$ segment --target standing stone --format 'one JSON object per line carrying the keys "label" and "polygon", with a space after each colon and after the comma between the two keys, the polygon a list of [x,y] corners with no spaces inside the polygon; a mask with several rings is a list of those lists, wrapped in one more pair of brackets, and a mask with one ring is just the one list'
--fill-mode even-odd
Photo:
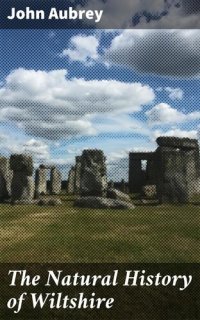
{"label": "standing stone", "polygon": [[81,156],[77,156],[76,159],[75,171],[74,174],[75,174],[74,179],[74,193],[76,194],[80,194],[81,184]]}
{"label": "standing stone", "polygon": [[22,172],[18,171],[17,171],[13,173],[12,186],[11,188],[12,192],[11,200],[14,201],[23,201],[28,202],[32,200],[34,196],[34,181],[32,176],[28,176]]}
{"label": "standing stone", "polygon": [[185,138],[171,138],[161,137],[157,139],[159,146],[156,152],[158,161],[157,176],[158,181],[157,185],[158,185],[157,189],[160,202],[184,203],[188,203],[193,195],[197,192],[199,181],[199,154],[198,141]]}
{"label": "standing stone", "polygon": [[103,151],[95,149],[93,150],[84,150],[81,157],[81,191],[80,189],[81,196],[90,196],[105,197],[107,192],[107,181],[106,170],[105,157]]}
{"label": "standing stone", "polygon": [[141,159],[131,159],[133,154],[132,152],[130,155],[129,178],[129,182],[130,192],[133,193],[137,193],[141,192],[142,188],[142,187],[144,184],[144,180],[142,168]]}
{"label": "standing stone", "polygon": [[41,165],[36,171],[35,174],[35,189],[36,197],[42,194],[47,194],[47,171],[45,167]]}
{"label": "standing stone", "polygon": [[3,201],[11,196],[11,188],[12,172],[9,168],[9,159],[8,159],[4,157],[0,157],[0,201]]}
{"label": "standing stone", "polygon": [[33,200],[34,194],[34,183],[32,175],[33,173],[33,164],[32,157],[27,155],[19,154],[21,155],[13,154],[10,158],[10,167],[12,171],[13,169],[13,176],[11,186],[11,201],[25,201],[29,202]]}
{"label": "standing stone", "polygon": [[61,182],[62,184],[61,178],[61,174],[59,170],[57,168],[53,167],[51,170],[50,177],[50,193],[53,194],[60,194],[61,190]]}
{"label": "standing stone", "polygon": [[153,160],[149,160],[147,161],[146,174],[146,185],[155,185],[156,183],[156,164],[155,159]]}
{"label": "standing stone", "polygon": [[75,192],[75,168],[76,167],[72,166],[69,172],[68,177],[67,193],[70,194],[74,194]]}

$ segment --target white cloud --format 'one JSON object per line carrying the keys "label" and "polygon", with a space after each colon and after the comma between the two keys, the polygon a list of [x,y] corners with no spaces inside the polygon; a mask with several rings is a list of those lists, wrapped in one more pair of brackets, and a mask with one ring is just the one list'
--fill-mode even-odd
{"label": "white cloud", "polygon": [[7,156],[11,154],[12,153],[16,153],[18,154],[25,153],[30,155],[33,156],[34,161],[46,161],[51,158],[50,157],[50,153],[49,146],[46,142],[39,140],[33,138],[28,140],[23,137],[19,137],[9,134],[0,133],[0,149],[3,154]]}
{"label": "white cloud", "polygon": [[160,87],[159,87],[154,90],[157,92],[166,92],[171,100],[182,100],[184,95],[184,91],[180,88],[164,87],[166,88]]}
{"label": "white cloud", "polygon": [[160,103],[155,106],[150,110],[145,113],[148,119],[149,124],[152,125],[158,125],[174,123],[178,123],[200,119],[200,112],[198,111],[185,114],[173,108],[168,104],[164,103]]}
{"label": "white cloud", "polygon": [[196,130],[190,130],[190,131],[178,129],[179,128],[175,128],[168,131],[164,132],[160,130],[157,130],[153,132],[153,140],[154,140],[160,136],[176,137],[183,138],[197,139],[198,137],[198,131]]}
{"label": "white cloud", "polygon": [[185,78],[194,77],[199,77],[200,73],[200,34],[199,30],[124,30],[113,39],[110,47],[105,54],[105,61],[111,63],[117,64],[129,67],[139,72],[144,73],[156,74],[158,75],[178,78],[179,77]]}
{"label": "white cloud", "polygon": [[78,61],[83,63],[87,65],[93,64],[93,62],[97,60],[99,56],[98,53],[99,41],[95,36],[91,35],[92,36],[82,35],[75,35],[77,36],[73,36],[70,40],[69,48],[63,50],[62,54],[59,56],[64,57],[68,57],[72,61]]}
{"label": "white cloud", "polygon": [[176,88],[166,87],[165,90],[169,95],[169,98],[173,100],[182,100],[184,95],[184,93],[182,89],[180,88]]}
{"label": "white cloud", "polygon": [[102,115],[98,115],[91,118],[98,134],[107,133],[124,133],[122,134],[129,133],[133,133],[145,135],[149,135],[149,128],[146,126],[144,126],[144,122],[138,120],[126,114],[120,114],[120,116],[118,115],[107,115],[106,117]]}
{"label": "white cloud", "polygon": [[27,153],[33,156],[35,159],[40,160],[46,160],[50,159],[49,147],[48,144],[42,141],[32,138],[24,143],[21,150],[20,149],[20,153]]}
{"label": "white cloud", "polygon": [[110,114],[115,115],[119,113],[124,113],[140,111],[143,105],[149,104],[153,102],[155,95],[153,89],[146,85],[139,83],[126,83],[114,80],[92,80],[88,81],[84,79],[67,79],[67,70],[42,71],[28,70],[22,68],[13,71],[6,77],[4,86],[0,88],[0,121],[9,121],[25,131],[27,134],[52,140],[57,140],[64,137],[68,137],[84,135],[93,135],[98,132],[93,125],[90,117],[93,115],[104,114]]}

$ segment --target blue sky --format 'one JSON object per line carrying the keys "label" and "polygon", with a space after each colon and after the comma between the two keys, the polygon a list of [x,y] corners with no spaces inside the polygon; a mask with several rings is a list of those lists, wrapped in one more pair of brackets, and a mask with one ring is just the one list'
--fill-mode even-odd
{"label": "blue sky", "polygon": [[67,172],[74,161],[75,156],[79,154],[86,148],[96,148],[103,149],[107,157],[109,177],[115,180],[127,179],[127,159],[129,151],[146,150],[154,150],[156,146],[155,139],[160,135],[199,138],[200,112],[199,108],[200,94],[199,85],[200,63],[200,30],[167,30],[163,31],[145,30],[32,30],[0,30],[1,49],[0,76],[0,152],[7,156],[14,152],[27,152],[33,155],[36,167],[39,163],[56,163],[62,168],[63,178],[67,177]]}

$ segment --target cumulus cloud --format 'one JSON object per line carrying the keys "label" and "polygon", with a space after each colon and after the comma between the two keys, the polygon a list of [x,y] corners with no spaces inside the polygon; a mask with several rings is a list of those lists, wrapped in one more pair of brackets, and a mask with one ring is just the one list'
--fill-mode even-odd
{"label": "cumulus cloud", "polygon": [[107,115],[106,117],[102,115],[98,115],[91,118],[96,129],[98,134],[113,133],[113,134],[118,133],[123,133],[121,134],[130,133],[141,134],[146,136],[149,135],[149,129],[146,125],[145,127],[143,122],[139,120],[129,116],[128,114],[120,114],[120,116],[118,115]]}
{"label": "cumulus cloud", "polygon": [[138,72],[178,78],[179,77],[185,78],[198,77],[200,74],[200,34],[199,30],[124,30],[113,39],[110,47],[105,54],[105,61],[107,62],[125,66],[132,68]]}
{"label": "cumulus cloud", "polygon": [[159,87],[154,90],[157,92],[166,92],[171,100],[182,100],[184,95],[184,91],[180,88],[164,87],[166,88],[160,87]]}
{"label": "cumulus cloud", "polygon": [[34,138],[28,139],[12,136],[9,134],[0,133],[0,146],[1,152],[6,155],[10,155],[11,153],[15,153],[19,154],[24,153],[33,156],[34,161],[46,161],[51,158],[50,157],[50,153],[49,146],[46,142]]}
{"label": "cumulus cloud", "polygon": [[38,160],[45,160],[45,161],[49,159],[50,157],[49,148],[48,144],[42,141],[32,138],[24,143],[20,152],[29,154],[31,155]]}
{"label": "cumulus cloud", "polygon": [[190,130],[190,131],[178,129],[179,128],[175,128],[168,131],[164,132],[160,130],[157,130],[153,132],[153,138],[154,140],[160,136],[176,137],[183,138],[197,139],[198,137],[198,131],[196,130]]}
{"label": "cumulus cloud", "polygon": [[98,53],[99,41],[95,36],[91,35],[92,36],[82,35],[75,35],[77,36],[73,36],[70,40],[69,46],[68,48],[63,50],[62,54],[59,56],[63,57],[67,57],[72,61],[78,61],[83,63],[87,65],[91,65],[92,64],[97,60],[99,56]]}
{"label": "cumulus cloud", "polygon": [[143,105],[149,104],[153,102],[155,95],[153,89],[146,85],[139,83],[126,83],[114,80],[92,80],[88,81],[84,79],[68,79],[66,70],[40,71],[22,69],[18,69],[11,72],[5,79],[4,86],[0,88],[0,120],[12,122],[28,134],[52,140],[57,140],[66,137],[88,135],[92,135],[96,134],[96,130],[92,123],[90,118],[92,115],[109,113],[113,114],[140,111]]}
{"label": "cumulus cloud", "polygon": [[176,88],[166,87],[165,90],[169,95],[169,98],[173,100],[182,100],[183,98],[184,93],[182,89],[178,88]]}
{"label": "cumulus cloud", "polygon": [[178,123],[200,119],[200,112],[198,111],[193,112],[186,114],[183,113],[173,108],[168,104],[164,103],[160,103],[155,106],[150,110],[149,110],[145,113],[147,117],[148,121],[150,125],[158,125],[174,123]]}

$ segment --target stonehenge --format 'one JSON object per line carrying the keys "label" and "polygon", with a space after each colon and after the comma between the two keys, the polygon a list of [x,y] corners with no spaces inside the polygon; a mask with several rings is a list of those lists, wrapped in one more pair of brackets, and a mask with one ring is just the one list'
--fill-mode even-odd
{"label": "stonehenge", "polygon": [[[188,203],[192,197],[194,195],[199,192],[200,169],[200,158],[198,141],[194,139],[170,137],[159,137],[157,140],[158,147],[155,152],[143,153],[129,153],[129,187],[131,192],[137,192],[139,193],[144,192],[149,193],[150,188],[146,187],[152,185],[152,193],[157,193],[157,197],[160,203]],[[146,171],[142,167],[142,161],[147,160]]]}
{"label": "stonehenge", "polygon": [[[128,183],[123,179],[117,182],[112,181],[108,182],[106,158],[102,150],[94,149],[85,149],[80,156],[75,156],[75,163],[69,171],[67,185],[65,183],[65,193],[76,196],[75,205],[87,206],[89,200],[93,202],[89,207],[96,207],[99,202],[99,207],[134,208],[129,194],[138,194],[141,200],[158,200],[158,203],[189,203],[193,196],[200,193],[200,158],[198,141],[194,139],[171,137],[159,137],[157,140],[157,149],[153,152],[130,152],[129,157],[129,179]],[[42,196],[58,195],[61,193],[62,179],[61,172],[54,166],[49,166],[42,164],[35,170],[35,178],[34,175],[34,168],[32,156],[25,154],[12,154],[9,159],[0,155],[0,202],[23,203],[33,203],[34,198],[41,201]],[[43,203],[47,204],[52,202],[48,199],[43,197]],[[119,204],[117,201],[124,202]]]}
{"label": "stonehenge", "polygon": [[12,172],[10,169],[9,163],[9,159],[8,159],[4,157],[0,157],[0,203],[11,196],[11,188]]}
{"label": "stonehenge", "polygon": [[[36,198],[40,196],[41,195],[46,195],[49,193],[53,195],[53,194],[57,195],[60,194],[61,190],[61,174],[59,170],[54,166],[50,166],[40,165],[38,169],[36,169],[35,174],[35,192]],[[48,193],[47,187],[47,175],[48,169],[50,172],[50,189]]]}
{"label": "stonehenge", "polygon": [[18,201],[19,202],[23,202],[25,201],[30,202],[33,200],[34,196],[34,189],[35,189],[32,175],[33,173],[33,161],[31,156],[25,155],[20,154],[20,155],[16,154],[12,154],[10,158],[10,168],[13,172],[13,174],[11,186],[11,201],[14,202]]}
{"label": "stonehenge", "polygon": [[81,156],[77,156],[76,159],[76,164],[74,170],[74,190],[75,194],[80,194],[81,188],[81,165],[82,167],[81,162]]}
{"label": "stonehenge", "polygon": [[160,137],[156,140],[159,146],[156,151],[158,173],[159,172],[161,173],[157,175],[157,183],[158,197],[161,203],[165,202],[180,203],[188,203],[193,195],[197,193],[200,173],[199,174],[200,162],[199,149],[198,145],[198,141],[193,139],[174,139],[167,137]]}
{"label": "stonehenge", "polygon": [[[33,164],[33,160],[31,156],[24,154],[12,154],[9,159],[4,157],[0,157],[0,202],[9,201],[13,204],[22,204],[35,203],[34,198],[38,199],[40,195],[47,195],[48,193],[56,195],[60,194],[61,190],[61,174],[56,167],[41,165],[35,171],[35,183],[34,181],[33,174],[34,168]],[[47,170],[50,169],[50,183],[51,189],[49,193],[47,187]]]}
{"label": "stonehenge", "polygon": [[75,200],[74,206],[77,207],[84,208],[103,209],[133,209],[136,207],[129,201],[125,201],[117,199],[114,199],[102,197],[88,196],[90,197],[81,197]]}
{"label": "stonehenge", "polygon": [[47,194],[47,170],[45,166],[41,165],[37,170],[36,168],[35,175],[35,191],[36,197],[37,197],[42,194]]}
{"label": "stonehenge", "polygon": [[89,196],[104,197],[106,196],[107,186],[107,176],[105,160],[106,160],[103,151],[95,149],[93,150],[84,150],[81,157],[81,173],[80,192],[81,196]]}
{"label": "stonehenge", "polygon": [[69,194],[75,194],[75,168],[76,167],[72,166],[69,172],[68,177],[67,192]]}
{"label": "stonehenge", "polygon": [[[79,160],[81,164],[81,168],[79,177],[80,181],[80,197],[75,200],[74,206],[85,208],[89,208],[110,209],[108,208],[117,209],[133,209],[135,208],[131,201],[130,197],[126,194],[120,191],[113,188],[110,188],[107,179],[106,159],[104,155],[103,151],[95,149],[93,150],[84,150]],[[121,185],[124,187],[124,180]],[[110,185],[113,186],[113,184]]]}
{"label": "stonehenge", "polygon": [[80,194],[81,182],[81,156],[78,156],[74,159],[76,159],[76,163],[75,166],[72,166],[68,174],[68,181],[67,192],[70,194]]}
{"label": "stonehenge", "polygon": [[60,194],[61,190],[61,174],[59,170],[55,167],[54,166],[51,170],[50,175],[50,192],[53,196],[53,194],[56,195]]}

